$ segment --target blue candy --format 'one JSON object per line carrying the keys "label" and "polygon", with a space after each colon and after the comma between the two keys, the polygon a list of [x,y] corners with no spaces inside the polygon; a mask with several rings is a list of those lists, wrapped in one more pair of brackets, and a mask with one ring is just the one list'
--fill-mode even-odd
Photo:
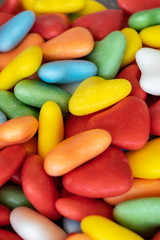
{"label": "blue candy", "polygon": [[1,111],[0,112],[0,124],[1,124],[7,121],[7,118],[5,114]]}
{"label": "blue candy", "polygon": [[67,83],[80,82],[89,77],[94,76],[96,75],[97,71],[97,66],[93,63],[89,61],[83,60],[61,60],[63,61],[58,61],[47,63],[41,66],[38,72],[39,77],[44,81],[50,83],[56,83],[60,84]]}
{"label": "blue candy", "polygon": [[3,52],[9,51],[16,47],[24,38],[30,30],[32,27],[35,21],[35,14],[31,11],[23,11],[8,21],[3,25],[0,28],[0,51]]}
{"label": "blue candy", "polygon": [[69,234],[72,233],[76,233],[74,232],[78,233],[82,233],[81,232],[80,222],[69,219],[64,217],[63,220],[63,227],[65,231]]}

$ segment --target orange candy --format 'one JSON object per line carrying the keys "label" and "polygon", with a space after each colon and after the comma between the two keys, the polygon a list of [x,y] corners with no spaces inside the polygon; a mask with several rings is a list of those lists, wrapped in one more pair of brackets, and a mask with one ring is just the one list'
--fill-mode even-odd
{"label": "orange candy", "polygon": [[116,205],[127,200],[138,198],[151,197],[156,197],[160,196],[160,179],[151,180],[145,179],[134,179],[133,185],[132,186],[129,191],[124,194],[120,195],[120,196],[108,198],[104,198],[105,201],[110,204],[115,206]]}
{"label": "orange candy", "polygon": [[42,45],[42,50],[44,57],[45,60],[49,60],[50,61],[54,60],[71,59],[79,58],[87,55],[93,50],[94,44],[94,40],[90,32],[86,29],[82,27],[74,27],[64,32],[58,36],[46,42]]}
{"label": "orange candy", "polygon": [[25,38],[17,47],[12,50],[8,52],[2,53],[0,53],[0,71],[4,69],[14,58],[24,50],[32,46],[40,46],[44,43],[44,39],[39,34],[35,33],[29,33]]}
{"label": "orange candy", "polygon": [[81,165],[86,162],[90,160],[101,153],[106,149],[107,149],[111,142],[111,136],[107,131],[100,129],[92,129],[94,130],[89,130],[75,135],[71,137],[66,139],[60,143],[55,146],[47,155],[44,162],[44,168],[48,175],[55,176],[59,176],[63,175]]}
{"label": "orange candy", "polygon": [[38,123],[37,119],[32,116],[21,116],[23,117],[18,117],[7,121],[0,125],[0,149],[15,144],[23,143],[26,142],[32,138],[35,134],[38,128]]}
{"label": "orange candy", "polygon": [[64,240],[92,240],[90,237],[82,233],[74,233],[69,235],[68,235],[66,239]]}
{"label": "orange candy", "polygon": [[38,150],[37,144],[38,146],[38,141],[36,137],[31,138],[29,141],[28,141],[24,143],[23,144],[23,145],[25,148],[27,155],[32,154],[37,154]]}

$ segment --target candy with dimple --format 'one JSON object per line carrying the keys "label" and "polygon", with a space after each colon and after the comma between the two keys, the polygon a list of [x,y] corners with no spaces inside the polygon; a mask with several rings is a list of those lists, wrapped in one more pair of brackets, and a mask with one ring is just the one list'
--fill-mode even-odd
{"label": "candy with dimple", "polygon": [[[131,85],[128,80],[123,79],[119,79],[107,80],[107,81],[103,78],[96,76],[84,80],[78,87],[72,96],[69,101],[69,109],[72,114],[79,116],[81,116],[95,112],[110,106],[114,104],[127,96],[131,91]],[[95,97],[96,94],[96,99]]]}
{"label": "candy with dimple", "polygon": [[130,166],[126,157],[122,151],[118,149],[113,147],[109,147],[108,149],[99,155],[89,162],[70,172],[64,176],[62,181],[63,185],[69,192],[82,196],[92,198],[99,198],[115,196],[122,194],[128,191],[132,185],[133,178]]}
{"label": "candy with dimple", "polygon": [[35,80],[24,80],[15,85],[14,92],[14,93],[17,98],[22,102],[28,105],[30,105],[36,107],[41,108],[44,103],[48,101],[53,101],[58,104],[59,107],[61,108],[62,112],[68,112],[68,103],[71,96],[72,95],[68,92],[60,88],[55,85],[47,84],[49,83],[44,83],[43,81]]}
{"label": "candy with dimple", "polygon": [[112,214],[113,210],[111,206],[103,201],[99,199],[93,199],[85,198],[77,196],[70,196],[72,197],[62,198],[58,199],[56,202],[56,209],[64,216],[77,221],[80,221],[85,217],[89,215],[98,215],[103,216],[112,220],[113,219],[113,215]]}
{"label": "candy with dimple", "polygon": [[[94,13],[88,15],[82,16],[78,18],[72,22],[72,27],[80,26],[85,28],[89,30],[92,34],[95,40],[98,41],[103,39],[109,34],[114,31],[119,30],[122,28],[123,20],[123,14],[119,10],[115,10],[113,9],[111,10],[106,10]],[[112,21],[109,20],[112,19]]]}
{"label": "candy with dimple", "polygon": [[97,66],[93,63],[89,61],[83,60],[63,60],[61,61],[56,61],[47,63],[43,65],[39,68],[38,73],[39,77],[44,81],[50,83],[57,83],[59,84],[64,83],[81,82],[87,78],[92,76],[96,75],[97,71]]}
{"label": "candy with dimple", "polygon": [[0,52],[5,52],[11,50],[19,44],[30,30],[33,25],[35,20],[35,16],[33,12],[31,11],[23,11],[11,19],[0,28]]}
{"label": "candy with dimple", "polygon": [[26,207],[19,207],[14,209],[11,213],[10,220],[13,228],[23,239],[34,240],[65,240],[65,239],[67,235],[61,228],[44,216],[35,211],[30,209]]}
{"label": "candy with dimple", "polygon": [[140,80],[140,85],[143,90],[147,93],[151,94],[152,95],[160,95],[160,83],[159,79],[160,69],[160,51],[152,48],[142,48],[136,52],[136,60],[138,65],[140,69],[142,74]]}
{"label": "candy with dimple", "polygon": [[55,146],[47,155],[44,162],[44,166],[45,170],[49,175],[54,176],[61,176],[86,162],[90,160],[101,153],[106,149],[107,149],[111,142],[111,136],[107,131],[100,129],[92,129],[94,130],[85,131],[76,135],[66,139],[60,143]]}
{"label": "candy with dimple", "polygon": [[92,215],[94,216],[89,216],[83,219],[81,223],[81,227],[83,232],[95,240],[118,240],[116,239],[123,240],[144,240],[143,238],[138,235],[134,232],[130,231],[129,229],[125,228],[110,220],[101,216],[100,216]]}
{"label": "candy with dimple", "polygon": [[23,51],[16,57],[1,71],[0,76],[0,90],[8,90],[13,87],[15,86],[15,84],[24,78],[25,78],[31,75],[37,71],[41,63],[42,59],[42,52],[39,46],[33,46],[28,48]]}
{"label": "candy with dimple", "polygon": [[92,51],[94,46],[94,42],[93,38],[91,34],[86,28],[82,27],[75,27],[66,31],[58,36],[54,38],[49,40],[42,45],[42,50],[44,59],[48,61],[57,60],[73,59],[83,57],[87,55]]}
{"label": "candy with dimple", "polygon": [[142,148],[147,142],[149,138],[150,130],[150,119],[149,110],[145,102],[139,98],[133,96],[129,96],[122,100],[111,108],[96,115],[90,118],[87,125],[87,129],[101,128],[104,129],[110,133],[112,137],[112,145],[125,149],[130,150],[134,150]]}
{"label": "candy with dimple", "polygon": [[136,232],[145,237],[151,237],[156,233],[159,228],[159,224],[160,220],[159,219],[160,199],[159,197],[149,198],[144,198],[129,200],[119,204],[114,208],[114,217],[116,221],[127,228],[132,230]]}
{"label": "candy with dimple", "polygon": [[8,208],[1,204],[0,205],[0,226],[3,226],[11,224],[10,223],[10,212],[11,212]]}

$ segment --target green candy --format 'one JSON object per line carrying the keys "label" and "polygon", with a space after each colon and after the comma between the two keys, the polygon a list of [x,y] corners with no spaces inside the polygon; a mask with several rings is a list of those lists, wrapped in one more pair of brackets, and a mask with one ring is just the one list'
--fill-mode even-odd
{"label": "green candy", "polygon": [[31,208],[33,208],[33,207],[24,194],[21,188],[17,186],[13,185],[5,185],[1,187],[0,188],[0,203],[12,210],[13,209],[17,207],[24,206]]}
{"label": "green candy", "polygon": [[53,101],[57,103],[63,112],[68,112],[68,103],[71,96],[72,95],[68,92],[54,85],[38,80],[23,80],[16,85],[14,89],[15,96],[21,101],[26,104],[39,108],[41,108],[44,103],[48,101]]}
{"label": "green candy", "polygon": [[156,9],[147,10],[138,12],[134,14],[130,17],[128,21],[128,25],[132,28],[133,28],[139,31],[145,28],[153,25],[157,25],[160,24],[160,8],[154,8]]}
{"label": "green candy", "polygon": [[87,59],[93,62],[97,65],[98,69],[98,71],[97,75],[103,78],[107,79],[111,79],[115,78],[119,70],[125,52],[126,46],[126,38],[124,34],[122,32],[118,31],[114,31],[102,40],[98,42],[95,42],[95,45],[93,50],[87,57]]}
{"label": "green candy", "polygon": [[114,218],[117,222],[129,229],[136,232],[144,237],[151,237],[159,230],[160,226],[160,197],[154,197],[150,198],[143,198],[130,200],[123,202],[119,204],[115,207],[113,212]]}
{"label": "green candy", "polygon": [[10,119],[16,118],[17,117],[29,115],[33,116],[38,119],[38,115],[39,115],[38,111],[32,107],[28,106],[17,99],[13,93],[12,92],[0,90],[0,110]]}

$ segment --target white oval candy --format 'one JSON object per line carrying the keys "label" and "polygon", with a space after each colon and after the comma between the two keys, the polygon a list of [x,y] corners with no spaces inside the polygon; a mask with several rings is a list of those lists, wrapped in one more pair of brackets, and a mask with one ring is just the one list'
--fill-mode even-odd
{"label": "white oval candy", "polygon": [[25,207],[20,207],[16,208],[11,212],[10,219],[11,224],[16,233],[17,233],[25,240],[65,240],[65,239],[67,235],[62,229],[47,218],[35,211],[29,208]]}

